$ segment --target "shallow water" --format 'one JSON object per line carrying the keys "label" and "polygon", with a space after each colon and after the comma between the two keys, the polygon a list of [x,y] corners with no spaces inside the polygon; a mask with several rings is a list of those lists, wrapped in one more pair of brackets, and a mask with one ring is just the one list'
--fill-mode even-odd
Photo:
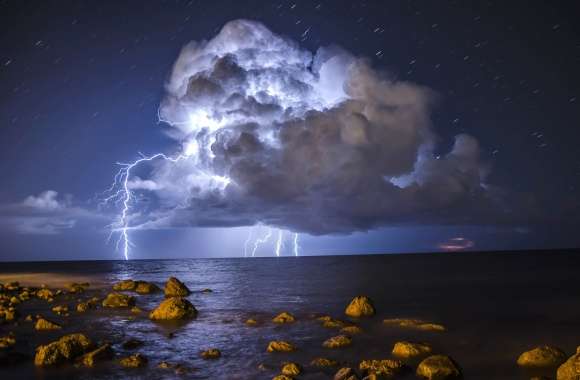
{"label": "shallow water", "polygon": [[[0,283],[8,275],[28,273],[22,280],[47,282],[69,276],[87,279],[97,287],[79,298],[105,294],[114,282],[127,278],[152,281],[161,286],[169,276],[179,277],[194,293],[189,298],[199,311],[199,318],[183,324],[164,325],[148,321],[146,313],[135,318],[127,311],[98,309],[64,318],[52,315],[44,301],[36,300],[20,305],[21,315],[40,313],[66,326],[59,332],[35,333],[30,324],[22,321],[18,327],[0,326],[0,335],[15,330],[18,340],[16,351],[32,355],[37,344],[48,342],[66,333],[83,332],[96,341],[111,341],[118,356],[140,351],[150,359],[147,369],[124,370],[111,363],[92,370],[72,368],[35,369],[31,358],[14,367],[0,369],[0,378],[100,378],[107,379],[126,378],[269,379],[275,375],[281,362],[290,360],[305,364],[315,357],[325,356],[355,367],[361,359],[389,357],[394,343],[399,340],[425,341],[432,344],[437,352],[450,355],[461,365],[466,379],[528,379],[533,373],[518,369],[514,362],[520,353],[539,344],[554,344],[570,355],[580,343],[580,288],[577,281],[580,254],[572,252],[520,252],[522,253],[447,254],[235,259],[207,259],[112,262],[7,263],[0,264]],[[327,314],[344,319],[343,311],[350,299],[360,293],[373,298],[378,316],[358,322],[365,332],[353,338],[354,344],[349,348],[333,350],[322,348],[321,342],[339,332],[323,328],[311,315]],[[412,331],[381,325],[382,318],[418,318],[444,324],[449,331],[443,332]],[[268,342],[275,339],[289,340],[299,347],[299,352],[270,354],[265,351]],[[186,375],[176,376],[173,372],[155,368],[162,359],[197,369]],[[137,306],[150,311],[163,299],[163,294],[137,295]],[[298,317],[297,323],[279,326],[269,320],[280,311],[289,311]],[[212,347],[222,350],[222,358],[214,361],[199,359],[199,351]],[[310,368],[300,379],[329,379],[335,371],[322,372]],[[140,338],[146,344],[137,350],[123,350],[120,344],[128,338]],[[246,327],[243,321],[252,316],[262,322],[256,327]],[[257,370],[259,362],[274,367],[271,371]],[[74,310],[76,297],[65,302],[58,300],[54,304],[67,303]],[[213,293],[194,292],[209,287]],[[410,373],[404,378],[415,379]]]}

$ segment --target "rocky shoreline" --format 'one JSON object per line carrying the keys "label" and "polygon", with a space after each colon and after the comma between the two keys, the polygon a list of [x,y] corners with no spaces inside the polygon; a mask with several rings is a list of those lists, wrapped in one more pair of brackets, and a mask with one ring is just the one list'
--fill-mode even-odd
{"label": "rocky shoreline", "polygon": [[[34,287],[24,286],[14,281],[0,285],[0,370],[32,362],[37,368],[62,367],[70,366],[89,370],[103,366],[115,366],[122,370],[151,367],[172,372],[176,375],[195,373],[198,369],[185,363],[166,361],[156,362],[138,350],[145,343],[137,339],[129,339],[123,342],[111,342],[92,338],[90,329],[60,336],[37,346],[34,352],[22,352],[15,348],[20,337],[15,330],[30,329],[37,334],[56,333],[64,328],[72,314],[83,315],[101,310],[129,312],[136,317],[148,318],[154,324],[193,321],[202,312],[186,298],[192,294],[188,286],[175,277],[170,277],[162,288],[151,282],[128,279],[116,282],[104,297],[95,296],[89,283],[69,283],[65,288]],[[330,332],[328,339],[316,343],[328,351],[328,357],[313,357],[307,362],[297,362],[285,359],[284,355],[304,348],[289,340],[272,339],[263,349],[280,360],[277,368],[265,363],[257,364],[265,377],[278,380],[297,379],[308,373],[320,372],[335,380],[390,379],[414,377],[433,380],[470,378],[455,360],[426,341],[403,340],[395,342],[390,357],[353,358],[352,362],[334,361],[332,353],[358,344],[357,337],[365,332],[361,325],[362,320],[381,325],[387,329],[445,334],[447,328],[441,324],[417,319],[395,318],[376,320],[376,306],[368,296],[356,296],[346,305],[343,316],[312,314],[308,318]],[[529,371],[531,379],[580,380],[580,349],[571,357],[556,347],[541,345],[521,354],[513,363]],[[289,330],[300,319],[289,311],[282,311],[268,319],[252,316],[241,322],[259,334],[262,326],[273,323]],[[208,346],[200,348],[199,357],[207,361],[228,361],[228,356],[222,354],[223,347],[213,347],[209,341]],[[144,310],[139,305],[140,298],[162,293],[164,298],[153,310]],[[27,304],[41,302],[41,314],[26,314]],[[127,356],[114,351],[114,344],[121,344],[124,349],[136,351]],[[199,293],[212,294],[211,289],[201,289]],[[544,375],[534,376],[535,372],[543,374],[552,373],[551,378]]]}

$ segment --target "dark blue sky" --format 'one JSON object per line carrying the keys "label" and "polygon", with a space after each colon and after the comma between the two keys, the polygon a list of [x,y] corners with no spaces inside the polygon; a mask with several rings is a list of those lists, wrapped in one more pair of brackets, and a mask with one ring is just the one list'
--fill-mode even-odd
{"label": "dark blue sky", "polygon": [[[426,223],[418,217],[403,223],[345,237],[301,237],[304,253],[366,253],[437,250],[447,243],[469,244],[469,249],[555,248],[580,246],[577,230],[579,218],[580,159],[578,144],[580,137],[580,28],[577,22],[578,2],[502,1],[461,2],[379,1],[117,1],[113,2],[0,0],[0,196],[3,242],[0,259],[119,258],[114,245],[106,245],[106,215],[85,215],[96,208],[95,195],[108,187],[117,168],[114,162],[135,160],[139,151],[148,154],[175,150],[175,141],[165,135],[156,115],[165,93],[164,86],[182,47],[189,42],[213,38],[227,21],[241,18],[255,20],[313,52],[321,46],[337,45],[357,56],[368,57],[376,69],[389,71],[395,78],[427,86],[438,94],[431,116],[441,154],[449,151],[456,134],[467,133],[478,139],[484,160],[492,165],[487,181],[505,192],[503,207],[522,215],[509,220],[488,218],[465,225],[444,222]],[[134,257],[238,256],[248,230],[186,229],[136,232]],[[26,198],[49,190],[57,191],[62,204],[74,211],[59,220],[58,232],[42,233],[35,227],[12,228],[32,215],[16,211]],[[65,228],[73,218],[76,225]]]}

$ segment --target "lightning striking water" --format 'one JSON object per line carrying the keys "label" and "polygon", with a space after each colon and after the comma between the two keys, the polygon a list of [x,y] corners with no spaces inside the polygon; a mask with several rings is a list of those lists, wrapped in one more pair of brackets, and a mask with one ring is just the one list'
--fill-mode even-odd
{"label": "lightning striking water", "polygon": [[268,228],[268,230],[266,234],[263,238],[259,239],[256,239],[252,253],[252,257],[255,257],[255,254],[257,250],[260,245],[266,243],[270,238],[272,234],[272,229],[270,228]]}
{"label": "lightning striking water", "polygon": [[280,256],[280,252],[283,244],[283,232],[284,231],[280,230],[278,232],[278,240],[277,238],[275,253],[278,258]]}
{"label": "lightning striking water", "polygon": [[253,235],[254,228],[251,228],[247,238],[244,244],[244,257],[248,257],[248,247]]}
{"label": "lightning striking water", "polygon": [[298,242],[299,234],[297,233],[294,234],[293,244],[293,248],[294,256],[298,257],[299,255],[299,247]]}

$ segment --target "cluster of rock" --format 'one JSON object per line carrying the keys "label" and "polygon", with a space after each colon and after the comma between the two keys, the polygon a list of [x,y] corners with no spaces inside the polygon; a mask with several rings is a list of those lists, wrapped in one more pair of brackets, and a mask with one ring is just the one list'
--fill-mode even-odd
{"label": "cluster of rock", "polygon": [[578,347],[575,354],[569,357],[559,348],[545,345],[523,352],[517,359],[517,364],[521,367],[529,369],[555,370],[557,380],[580,380],[580,347]]}

